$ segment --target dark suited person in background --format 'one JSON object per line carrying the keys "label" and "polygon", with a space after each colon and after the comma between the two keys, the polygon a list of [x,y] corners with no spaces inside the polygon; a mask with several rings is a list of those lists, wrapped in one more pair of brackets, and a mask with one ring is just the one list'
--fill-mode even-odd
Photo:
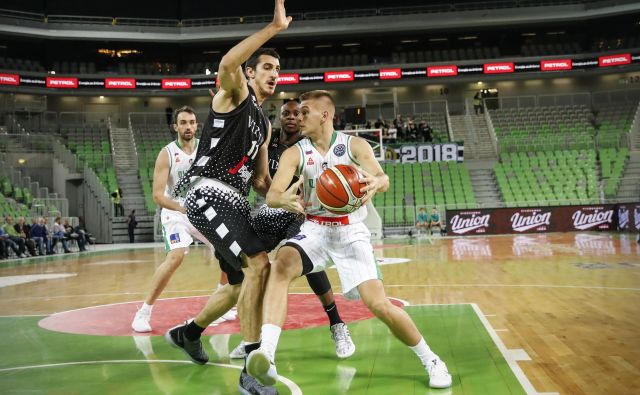
{"label": "dark suited person in background", "polygon": [[131,210],[131,212],[128,217],[127,224],[128,222],[128,231],[130,243],[134,243],[134,231],[137,226],[137,221],[135,215],[135,210]]}

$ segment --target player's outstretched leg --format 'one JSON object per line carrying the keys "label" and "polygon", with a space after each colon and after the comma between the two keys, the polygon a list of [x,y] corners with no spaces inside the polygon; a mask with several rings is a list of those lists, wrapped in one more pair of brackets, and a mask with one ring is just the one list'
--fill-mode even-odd
{"label": "player's outstretched leg", "polygon": [[[237,317],[237,309],[235,305],[226,312],[221,316],[213,321],[212,324],[220,324],[227,321],[234,321]],[[220,271],[220,277],[219,282],[216,289],[220,289],[227,284],[229,284],[228,275],[224,271]],[[219,261],[224,258],[216,251],[215,256]]]}
{"label": "player's outstretched leg", "polygon": [[153,305],[164,289],[175,271],[182,263],[187,248],[178,248],[169,251],[164,261],[156,270],[152,279],[152,285],[143,305],[137,312],[131,324],[133,330],[140,333],[151,332],[152,330],[150,323]]}
{"label": "player's outstretched leg", "polygon": [[179,325],[168,330],[165,334],[165,338],[170,345],[181,350],[196,364],[203,365],[207,363],[209,359],[208,356],[204,350],[199,337],[194,340],[188,338],[186,334],[189,322],[185,322],[185,325]]}
{"label": "player's outstretched leg", "polygon": [[451,386],[452,380],[445,363],[428,346],[412,320],[404,310],[392,304],[386,297],[381,280],[369,280],[358,285],[358,291],[364,303],[374,315],[386,324],[395,336],[397,338],[412,349],[416,354],[425,368],[429,377],[429,386],[433,388],[447,388]]}
{"label": "player's outstretched leg", "polygon": [[302,275],[303,266],[300,254],[295,248],[285,245],[278,252],[276,260],[271,264],[271,268],[264,297],[263,312],[264,322],[261,328],[261,344],[259,349],[249,352],[246,362],[246,369],[249,375],[255,378],[264,385],[274,385],[278,377],[275,365],[275,353],[283,325],[286,320],[289,284],[294,279]]}
{"label": "player's outstretched leg", "polygon": [[[256,394],[265,395],[278,394],[273,386],[277,380],[263,380],[251,374],[250,365],[256,361],[251,362],[251,355],[256,352],[261,345],[260,336],[260,326],[262,322],[262,315],[264,291],[270,274],[270,266],[266,252],[252,257],[243,256],[245,278],[243,282],[238,302],[238,307],[241,324],[241,333],[246,342],[244,346],[247,358],[239,380],[238,389],[243,394]],[[274,377],[278,377],[274,367]]]}
{"label": "player's outstretched leg", "polygon": [[187,322],[183,325],[179,325],[171,329],[165,334],[165,338],[172,346],[182,349],[185,353],[194,363],[203,364],[208,361],[208,356],[202,347],[201,338],[202,333],[211,322],[220,316],[237,302],[240,286],[228,284],[214,291],[203,309],[193,321]]}
{"label": "player's outstretched leg", "polygon": [[330,327],[331,337],[335,344],[336,354],[341,360],[349,357],[355,353],[356,347],[352,340],[347,326],[341,318],[338,311],[330,283],[325,271],[315,273],[311,273],[306,276],[310,286],[321,302],[330,322]]}

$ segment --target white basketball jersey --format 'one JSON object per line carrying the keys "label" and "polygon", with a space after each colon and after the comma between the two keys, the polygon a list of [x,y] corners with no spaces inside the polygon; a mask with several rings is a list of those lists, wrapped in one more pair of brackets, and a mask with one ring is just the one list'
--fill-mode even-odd
{"label": "white basketball jersey", "polygon": [[[331,217],[340,217],[346,214],[335,214],[328,211],[321,206],[316,194],[316,181],[325,169],[341,164],[347,165],[351,164],[359,166],[353,157],[350,147],[350,143],[353,137],[346,134],[334,131],[329,149],[324,156],[320,154],[308,138],[300,140],[296,145],[300,153],[300,163],[296,173],[297,176],[303,175],[304,179],[304,201],[312,204],[306,208],[306,213],[311,215]],[[349,219],[349,223],[356,223],[361,222],[367,217],[367,209],[364,205],[352,213],[348,214]]]}
{"label": "white basketball jersey", "polygon": [[[169,174],[165,191],[165,196],[171,197],[171,193],[173,190],[176,183],[191,166],[196,156],[199,139],[196,139],[194,152],[190,155],[186,154],[182,149],[177,140],[174,141],[168,144],[163,148],[169,154]],[[180,199],[181,203],[185,199]]]}

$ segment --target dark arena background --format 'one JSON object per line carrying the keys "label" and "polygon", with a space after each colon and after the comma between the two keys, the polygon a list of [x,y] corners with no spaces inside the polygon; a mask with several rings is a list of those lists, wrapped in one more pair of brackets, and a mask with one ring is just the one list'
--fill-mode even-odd
{"label": "dark arena background", "polygon": [[[276,134],[281,130],[280,106],[308,90],[327,89],[336,101],[335,129],[367,139],[389,179],[389,191],[374,195],[366,221],[388,297],[410,315],[429,344],[447,364],[454,383],[447,389],[430,389],[426,373],[413,356],[362,303],[344,298],[336,269],[327,270],[341,314],[358,349],[346,360],[336,358],[325,313],[304,278],[290,286],[289,310],[277,355],[280,394],[438,394],[469,395],[534,394],[640,394],[640,9],[640,2],[618,0],[502,0],[479,2],[409,1],[341,1],[307,2],[288,0],[285,5],[292,24],[266,44],[281,55],[277,91],[261,105]],[[0,212],[2,219],[0,274],[0,394],[236,394],[242,361],[229,356],[240,341],[238,318],[213,323],[201,338],[211,361],[202,367],[191,363],[162,337],[171,326],[196,316],[218,283],[221,269],[211,251],[200,243],[193,245],[155,305],[150,333],[134,333],[130,322],[144,301],[154,272],[166,258],[162,223],[151,189],[159,150],[177,137],[170,125],[172,112],[185,104],[195,109],[200,132],[208,114],[220,61],[229,49],[273,20],[274,2],[153,1],[5,0],[0,4]],[[44,249],[33,234],[10,235],[23,218],[26,225],[68,223],[67,233],[47,235],[56,242]],[[426,227],[423,213],[439,212],[441,226]],[[265,201],[252,190],[248,199],[255,210]],[[132,209],[137,221],[131,244],[128,225]]]}

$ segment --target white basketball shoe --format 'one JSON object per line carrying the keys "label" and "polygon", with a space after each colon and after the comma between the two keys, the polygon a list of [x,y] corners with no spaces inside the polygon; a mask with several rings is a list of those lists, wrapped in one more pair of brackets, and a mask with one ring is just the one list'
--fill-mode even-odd
{"label": "white basketball shoe", "polygon": [[150,324],[151,312],[149,311],[138,310],[131,325],[132,329],[136,332],[143,333],[152,331]]}
{"label": "white basketball shoe", "polygon": [[340,359],[344,359],[349,357],[353,355],[356,349],[355,345],[352,340],[348,329],[345,323],[339,323],[331,326],[330,328],[332,340],[335,342],[336,354]]}
{"label": "white basketball shoe", "polygon": [[452,378],[447,369],[446,365],[443,361],[438,358],[429,361],[426,366],[426,369],[429,376],[429,386],[432,388],[449,388],[452,384]]}
{"label": "white basketball shoe", "polygon": [[212,322],[210,325],[211,326],[215,325],[220,324],[227,321],[232,321],[236,319],[237,317],[237,308],[233,306],[230,310],[225,313],[220,317]]}
{"label": "white basketball shoe", "polygon": [[241,341],[239,345],[232,350],[229,354],[230,359],[244,359],[247,355],[245,349],[245,342]]}

